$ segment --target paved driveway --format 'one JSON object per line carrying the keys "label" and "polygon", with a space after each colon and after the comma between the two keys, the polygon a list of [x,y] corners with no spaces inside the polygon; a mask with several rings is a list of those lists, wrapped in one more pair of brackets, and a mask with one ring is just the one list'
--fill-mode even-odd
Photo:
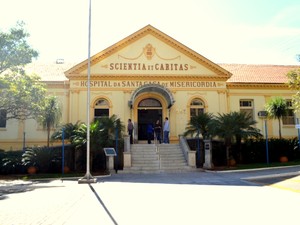
{"label": "paved driveway", "polygon": [[0,189],[2,196],[0,203],[0,225],[55,224],[122,224],[126,225],[141,224],[241,224],[299,224],[300,198],[300,193],[294,190],[299,190],[299,185],[293,188],[283,188],[275,186],[295,178],[296,185],[299,178],[300,167],[292,167],[290,168],[241,172],[202,172],[163,174],[114,174],[109,177],[98,178],[98,182],[90,185],[84,184],[78,184],[76,180],[33,182],[23,183],[19,181],[9,182],[0,182]]}

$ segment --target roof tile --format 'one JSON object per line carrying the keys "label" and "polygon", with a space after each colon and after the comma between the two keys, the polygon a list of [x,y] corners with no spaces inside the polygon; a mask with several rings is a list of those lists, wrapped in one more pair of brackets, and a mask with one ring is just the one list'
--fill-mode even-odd
{"label": "roof tile", "polygon": [[234,83],[287,83],[288,79],[286,75],[290,71],[294,69],[300,68],[300,66],[292,65],[270,65],[238,64],[219,64],[219,65],[233,74],[230,79],[227,80],[227,82]]}

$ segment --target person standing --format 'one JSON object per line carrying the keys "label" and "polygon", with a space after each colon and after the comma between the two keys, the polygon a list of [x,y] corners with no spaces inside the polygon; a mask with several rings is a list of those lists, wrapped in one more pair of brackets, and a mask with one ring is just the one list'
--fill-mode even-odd
{"label": "person standing", "polygon": [[164,139],[164,143],[167,143],[165,144],[169,143],[169,137],[170,127],[168,117],[165,117],[164,128],[163,126]]}
{"label": "person standing", "polygon": [[148,123],[147,128],[147,134],[148,144],[151,144],[151,141],[153,133],[153,127],[152,123]]}
{"label": "person standing", "polygon": [[132,122],[131,119],[128,119],[128,125],[127,126],[128,134],[130,137],[130,144],[133,144],[133,131],[134,127]]}
{"label": "person standing", "polygon": [[161,128],[162,128],[159,120],[157,120],[154,128],[155,133],[157,140],[161,145]]}

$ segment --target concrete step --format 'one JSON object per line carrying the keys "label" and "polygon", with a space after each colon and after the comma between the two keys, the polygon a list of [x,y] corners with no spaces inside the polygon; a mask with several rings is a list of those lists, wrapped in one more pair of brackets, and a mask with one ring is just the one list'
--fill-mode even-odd
{"label": "concrete step", "polygon": [[132,166],[159,166],[159,161],[157,160],[155,161],[138,161],[132,162]]}
{"label": "concrete step", "polygon": [[131,146],[131,151],[132,167],[125,170],[124,173],[148,173],[171,172],[181,172],[186,171],[191,169],[187,164],[182,151],[178,144],[161,144],[157,145],[151,144],[135,144]]}
{"label": "concrete step", "polygon": [[174,164],[179,165],[187,165],[186,161],[184,159],[180,159],[178,160],[161,160],[161,164],[164,165]]}

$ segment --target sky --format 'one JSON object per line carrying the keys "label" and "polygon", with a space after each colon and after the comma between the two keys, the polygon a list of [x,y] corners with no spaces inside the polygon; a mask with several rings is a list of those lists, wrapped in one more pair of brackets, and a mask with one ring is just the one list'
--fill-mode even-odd
{"label": "sky", "polygon": [[[91,23],[91,54],[93,55],[109,47],[149,24],[215,63],[273,64],[280,65],[300,65],[295,55],[300,54],[300,0],[294,0],[154,0],[150,1],[142,0],[91,0],[92,4]],[[88,30],[89,0],[0,0],[0,31],[6,32],[19,21],[25,21],[25,28],[30,35],[29,44],[40,53],[37,61],[52,62],[62,58],[67,62],[80,62],[88,58]]]}

